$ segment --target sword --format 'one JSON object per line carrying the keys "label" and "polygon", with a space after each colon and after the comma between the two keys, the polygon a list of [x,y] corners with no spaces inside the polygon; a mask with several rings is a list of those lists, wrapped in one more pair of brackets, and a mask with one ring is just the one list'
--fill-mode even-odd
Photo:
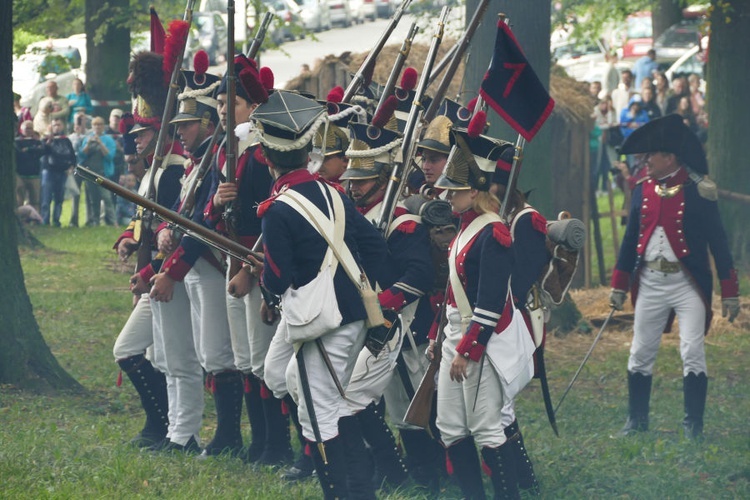
{"label": "sword", "polygon": [[595,339],[569,384],[563,394],[554,411],[554,415],[558,413],[559,408],[578,377],[585,364],[589,358],[602,335],[607,325],[611,319],[616,309],[612,307],[610,312],[601,327]]}
{"label": "sword", "polygon": [[341,396],[346,400],[345,390],[343,388],[337,376],[332,363],[328,354],[322,342],[321,338],[316,338],[315,341],[317,347],[320,353],[338,391]]}
{"label": "sword", "polygon": [[536,358],[538,374],[541,384],[542,394],[546,412],[551,426],[556,436],[559,437],[558,427],[556,422],[555,411],[553,408],[548,383],[544,358],[544,346],[540,346],[536,352]]}
{"label": "sword", "polygon": [[403,351],[400,351],[397,358],[396,363],[397,370],[401,380],[409,401],[413,399],[415,394],[415,390],[410,378],[403,354]]}
{"label": "sword", "polygon": [[317,447],[324,464],[328,464],[324,445],[316,417],[311,393],[303,354],[304,344],[302,344],[297,351],[296,356],[299,374],[303,395],[306,405]]}

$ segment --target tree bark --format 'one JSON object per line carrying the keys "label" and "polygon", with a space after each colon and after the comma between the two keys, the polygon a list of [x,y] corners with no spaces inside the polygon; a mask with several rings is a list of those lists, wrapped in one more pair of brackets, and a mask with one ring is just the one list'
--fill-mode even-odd
{"label": "tree bark", "polygon": [[670,27],[682,20],[682,11],[683,5],[681,0],[654,0],[652,12],[652,23],[653,41],[657,38]]}
{"label": "tree bark", "polygon": [[[747,43],[747,35],[750,31],[750,3],[746,0],[712,0],[710,17],[711,27],[710,46],[707,77],[708,86],[707,104],[710,122],[708,143],[709,171],[719,187],[750,195],[750,170],[747,166],[747,132],[750,128],[750,95],[746,86],[750,78],[750,47]],[[735,261],[741,261],[750,255],[750,240],[747,229],[747,222],[750,217],[749,207],[736,201],[722,200],[720,206]]]}
{"label": "tree bark", "polygon": [[[86,68],[87,90],[92,99],[96,101],[124,101],[129,99],[126,81],[130,56],[130,31],[127,22],[131,15],[130,11],[129,0],[85,0],[85,28],[88,60]],[[112,106],[95,106],[94,114],[106,117]]]}
{"label": "tree bark", "polygon": [[[550,67],[550,15],[551,3],[547,0],[527,0],[522,2],[506,0],[491,0],[482,24],[478,29],[471,44],[469,58],[466,65],[463,100],[465,104],[478,94],[478,90],[491,60],[497,31],[497,13],[505,13],[510,20],[510,26],[523,51],[542,83],[548,88]],[[551,136],[549,127],[543,126],[531,142],[527,144],[524,154],[523,169],[517,186],[524,191],[534,188],[534,205],[542,212],[549,215],[554,213],[551,168]],[[515,143],[518,134],[491,110],[487,115],[490,123],[488,135]],[[479,0],[466,0],[467,23],[471,17]]]}
{"label": "tree bark", "polygon": [[[26,289],[18,251],[18,232],[15,208],[14,183],[6,181],[15,178],[15,168],[13,139],[15,120],[7,119],[13,116],[11,99],[0,99],[0,116],[7,117],[0,122],[0,156],[6,160],[0,162],[0,178],[5,179],[0,185],[0,274],[3,278],[3,285],[0,291],[0,383],[16,384],[22,387],[38,386],[40,381],[55,389],[83,389],[80,385],[59,365],[46,344],[33,315],[32,306]],[[0,2],[0,95],[10,96],[12,89],[12,2]]]}

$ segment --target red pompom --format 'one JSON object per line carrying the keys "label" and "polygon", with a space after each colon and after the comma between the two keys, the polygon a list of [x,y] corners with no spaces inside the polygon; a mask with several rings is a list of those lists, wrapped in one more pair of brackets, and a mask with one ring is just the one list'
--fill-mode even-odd
{"label": "red pompom", "polygon": [[467,109],[473,113],[477,103],[478,99],[479,98],[475,97],[474,98],[470,100],[466,107]]}
{"label": "red pompom", "polygon": [[122,135],[129,133],[132,128],[135,124],[134,116],[130,113],[124,113],[122,116],[118,126],[119,132]]}
{"label": "red pompom", "polygon": [[178,61],[180,54],[185,46],[190,26],[188,22],[180,20],[172,20],[169,25],[165,42],[163,65],[164,80],[167,85],[170,81],[172,72],[175,67],[180,61]]}
{"label": "red pompom", "polygon": [[372,120],[372,125],[379,128],[383,128],[388,123],[399,104],[398,99],[394,95],[390,95],[385,101],[381,107],[376,112]]}
{"label": "red pompom", "polygon": [[268,67],[261,67],[259,73],[260,79],[263,86],[266,90],[270,90],[274,88],[275,79],[273,71]]}
{"label": "red pompom", "polygon": [[401,88],[405,90],[409,91],[413,90],[416,86],[418,78],[417,71],[412,67],[407,67],[404,71],[402,76],[401,83]]}
{"label": "red pompom", "polygon": [[474,116],[469,124],[468,129],[468,133],[469,137],[474,138],[478,137],[484,130],[486,123],[486,113],[483,111],[478,111]]}
{"label": "red pompom", "polygon": [[193,67],[196,75],[201,75],[205,74],[209,67],[209,58],[207,52],[203,50],[196,51],[193,61]]}
{"label": "red pompom", "polygon": [[342,101],[344,94],[344,89],[340,86],[335,86],[328,94],[326,100],[329,102],[339,103]]}

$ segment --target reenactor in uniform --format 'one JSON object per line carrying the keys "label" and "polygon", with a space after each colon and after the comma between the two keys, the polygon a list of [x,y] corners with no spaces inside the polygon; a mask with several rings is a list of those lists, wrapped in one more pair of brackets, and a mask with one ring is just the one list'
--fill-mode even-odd
{"label": "reenactor in uniform", "polygon": [[[280,398],[274,397],[264,384],[264,359],[275,330],[275,325],[265,325],[259,312],[262,299],[258,279],[252,267],[238,265],[230,259],[225,283],[226,307],[236,365],[243,375],[245,382],[245,401],[251,427],[251,441],[244,458],[249,462],[277,465],[292,459],[289,430],[289,421]],[[248,248],[253,248],[261,235],[261,222],[256,211],[257,205],[269,196],[272,183],[272,178],[261,151],[256,134],[248,129],[257,106],[267,101],[269,91],[262,82],[256,62],[238,54],[234,61],[234,71],[239,78],[234,103],[227,102],[227,79],[223,80],[218,92],[220,119],[226,129],[227,106],[233,106],[236,123],[235,134],[239,140],[237,146],[236,180],[226,178],[226,146],[219,149],[213,194],[205,208],[205,216],[219,231],[230,235]]]}
{"label": "reenactor in uniform", "polygon": [[[463,494],[467,498],[485,498],[476,446],[480,446],[483,459],[490,470],[496,498],[518,498],[514,451],[508,446],[500,415],[505,402],[500,379],[484,352],[493,333],[502,332],[510,320],[503,314],[513,262],[510,233],[498,214],[500,202],[489,190],[496,163],[507,144],[484,136],[472,137],[460,130],[453,130],[457,137],[456,150],[435,186],[449,191],[448,197],[454,211],[460,215],[460,231],[452,243],[449,259],[450,273],[445,312],[447,319],[438,379],[437,425]],[[437,334],[437,322],[430,335],[434,338]]]}
{"label": "reenactor in uniform", "polygon": [[[332,254],[329,245],[310,221],[283,199],[297,199],[312,211],[345,224],[340,252],[349,251],[356,264],[371,276],[376,275],[387,253],[385,242],[375,228],[357,212],[345,195],[323,181],[317,181],[307,169],[313,134],[326,117],[324,108],[312,100],[290,92],[277,91],[253,113],[259,128],[262,147],[275,181],[271,197],[258,208],[263,224],[264,257],[262,283],[269,293],[282,297],[283,315],[275,338],[289,334],[286,316],[300,311],[291,310],[287,290],[300,288],[318,278],[326,256]],[[267,377],[272,370],[277,378],[286,372],[289,392],[298,398],[299,416],[305,437],[313,443],[316,470],[325,498],[374,498],[370,477],[372,471],[361,461],[366,451],[357,419],[339,419],[345,401],[332,378],[334,374],[344,391],[349,383],[356,357],[365,343],[367,311],[356,285],[341,265],[337,265],[331,283],[340,317],[340,325],[324,332],[314,341],[306,341],[297,346],[296,360],[287,358],[290,364],[268,361],[274,353],[269,349],[265,370]],[[335,205],[342,207],[333,213]]]}
{"label": "reenactor in uniform", "polygon": [[[151,355],[151,362],[147,357],[147,351],[153,343],[152,315],[148,295],[149,289],[147,285],[150,276],[140,275],[147,270],[147,266],[131,277],[131,290],[138,300],[127,322],[116,340],[113,353],[122,371],[126,373],[138,392],[147,417],[145,427],[132,442],[139,447],[153,446],[162,442],[167,435],[169,425],[166,368],[162,362]],[[137,163],[142,163],[148,166],[153,164],[156,144],[162,113],[168,92],[161,69],[163,56],[154,52],[144,51],[135,55],[130,65],[129,86],[135,98],[134,123],[128,134],[133,137]],[[180,179],[183,175],[185,158],[180,154],[182,150],[179,144],[166,142],[163,152],[165,157],[157,171],[145,170],[138,193],[147,197],[152,187],[155,201],[164,207],[172,207],[180,192]],[[155,249],[156,243],[141,241],[142,210],[140,207],[132,221],[113,246],[124,261],[141,245],[148,245]],[[158,268],[163,258],[162,254],[151,251],[152,265]],[[159,223],[151,221],[153,231]]]}
{"label": "reenactor in uniform", "polygon": [[633,192],[629,219],[612,280],[611,305],[621,310],[629,287],[635,310],[634,335],[628,362],[629,415],[621,436],[647,430],[652,376],[662,332],[668,331],[675,315],[679,318],[680,350],[683,364],[684,418],[684,435],[691,439],[702,437],[708,381],[704,339],[711,321],[712,273],[709,265],[708,250],[713,256],[721,288],[722,314],[733,321],[739,313],[739,286],[717,205],[716,185],[707,177],[707,162],[699,140],[676,114],[649,122],[632,133],[620,149],[623,154],[644,154],[648,176],[639,183]]}
{"label": "reenactor in uniform", "polygon": [[[349,160],[346,154],[350,141],[347,125],[352,116],[348,115],[340,119],[323,123],[313,137],[313,149],[311,157],[320,162],[320,166],[312,165],[311,170],[318,173],[324,180],[335,183],[340,183],[340,178],[347,168]],[[342,112],[351,108],[349,104],[330,102],[325,102],[328,114],[335,116]]]}

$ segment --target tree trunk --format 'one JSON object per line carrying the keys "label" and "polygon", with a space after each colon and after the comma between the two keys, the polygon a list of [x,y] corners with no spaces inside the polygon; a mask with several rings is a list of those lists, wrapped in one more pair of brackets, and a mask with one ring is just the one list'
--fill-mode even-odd
{"label": "tree trunk", "polygon": [[[87,90],[93,101],[125,101],[129,99],[126,81],[130,56],[130,30],[125,22],[133,15],[130,11],[129,0],[85,0],[85,24],[87,51],[88,58],[86,68]],[[113,106],[95,106],[93,114],[106,117]]]}
{"label": "tree trunk", "polygon": [[680,0],[654,0],[652,12],[652,21],[653,41],[670,27],[682,20],[682,14],[683,2]]}
{"label": "tree trunk", "polygon": [[[710,46],[707,79],[708,85],[707,106],[710,120],[708,146],[710,175],[717,183],[719,187],[750,195],[750,171],[747,167],[747,132],[750,128],[750,94],[745,87],[750,79],[750,46],[747,42],[747,35],[750,31],[750,3],[746,0],[712,0],[710,20],[711,24]],[[747,229],[747,222],[750,218],[750,208],[741,202],[721,200],[720,205],[735,262],[742,261],[750,255],[750,240]]]}
{"label": "tree trunk", "polygon": [[[527,0],[522,2],[506,0],[491,0],[482,24],[476,32],[469,51],[469,58],[466,65],[463,100],[464,104],[478,94],[479,88],[492,56],[497,29],[497,13],[505,13],[510,20],[510,25],[517,40],[534,70],[543,84],[548,88],[550,67],[550,15],[551,3],[547,0]],[[543,126],[532,142],[527,144],[524,154],[523,169],[517,186],[524,191],[534,188],[534,205],[546,215],[554,214],[551,168],[551,136],[549,127]],[[490,125],[488,135],[510,141],[515,143],[518,134],[491,110],[487,115]],[[466,0],[467,23],[471,18],[479,0]]]}
{"label": "tree trunk", "polygon": [[[0,185],[0,274],[3,278],[3,285],[0,292],[0,383],[8,383],[28,387],[36,385],[41,380],[54,389],[81,389],[80,385],[60,367],[42,337],[32,311],[32,306],[26,290],[18,250],[18,232],[15,208],[14,183],[6,181],[15,178],[15,168],[13,139],[15,120],[7,119],[13,116],[11,99],[0,99],[0,116],[7,117],[0,122],[0,156],[6,160],[0,162],[0,178],[5,179]],[[0,95],[10,96],[12,87],[12,2],[0,2]]]}

